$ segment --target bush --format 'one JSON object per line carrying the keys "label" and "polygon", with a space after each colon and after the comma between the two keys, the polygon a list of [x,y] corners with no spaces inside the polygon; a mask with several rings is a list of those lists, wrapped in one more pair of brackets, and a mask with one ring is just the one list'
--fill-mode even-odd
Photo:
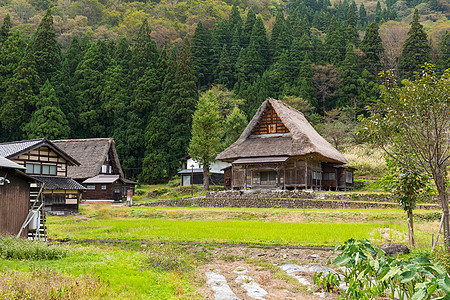
{"label": "bush", "polygon": [[47,243],[38,241],[32,241],[21,238],[3,235],[4,236],[0,236],[0,257],[5,259],[32,260],[51,260],[63,258],[67,255],[68,251],[66,248],[59,246],[49,246]]}
{"label": "bush", "polygon": [[181,178],[178,176],[174,177],[173,178],[173,179],[168,182],[168,186],[171,187],[177,187],[181,185]]}
{"label": "bush", "polygon": [[150,246],[146,252],[146,258],[144,262],[146,266],[159,271],[174,271],[183,272],[189,270],[193,268],[193,259],[187,255],[185,251],[173,244],[161,244],[159,245],[155,244]]}
{"label": "bush", "polygon": [[141,196],[145,194],[145,191],[141,189],[136,189],[135,192],[136,195]]}

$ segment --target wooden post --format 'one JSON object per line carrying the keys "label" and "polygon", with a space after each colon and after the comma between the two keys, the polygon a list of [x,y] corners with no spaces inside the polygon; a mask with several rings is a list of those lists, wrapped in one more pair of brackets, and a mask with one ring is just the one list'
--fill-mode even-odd
{"label": "wooden post", "polygon": [[243,187],[245,191],[247,188],[247,167],[248,166],[244,165],[244,187]]}
{"label": "wooden post", "polygon": [[305,158],[305,190],[309,189],[308,188],[308,162]]}
{"label": "wooden post", "polygon": [[283,171],[283,190],[287,189],[286,188],[286,166],[284,166]]}

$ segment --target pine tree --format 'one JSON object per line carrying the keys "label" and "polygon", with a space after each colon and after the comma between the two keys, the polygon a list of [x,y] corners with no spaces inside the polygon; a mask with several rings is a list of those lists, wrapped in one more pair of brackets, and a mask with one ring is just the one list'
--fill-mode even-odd
{"label": "pine tree", "polygon": [[243,21],[240,15],[238,7],[235,4],[234,6],[233,4],[228,23],[229,21],[230,30],[233,32],[236,28],[239,30],[239,34],[241,34]]}
{"label": "pine tree", "polygon": [[190,131],[192,123],[192,118],[198,99],[198,92],[196,84],[197,81],[193,72],[193,67],[189,43],[186,37],[177,60],[177,66],[175,76],[174,94],[170,100],[170,106],[168,107],[170,127],[169,131],[170,135],[169,145],[170,151],[174,160],[178,159],[178,163],[176,162],[172,165],[173,169],[170,170],[169,177],[171,177],[179,166],[179,160],[186,155],[190,138]]}
{"label": "pine tree", "polygon": [[446,31],[442,36],[439,45],[439,54],[438,67],[442,73],[446,69],[450,68],[450,32]]}
{"label": "pine tree", "polygon": [[33,53],[36,64],[36,69],[42,84],[48,79],[51,80],[53,75],[61,68],[61,50],[54,31],[53,24],[53,19],[50,8],[44,16],[35,34],[32,39],[30,47]]}
{"label": "pine tree", "polygon": [[354,52],[353,46],[349,43],[346,48],[346,55],[341,67],[342,71],[340,75],[340,87],[339,94],[337,98],[337,103],[332,107],[344,107],[349,105],[359,97],[358,90],[358,84],[359,74],[357,61]]}
{"label": "pine tree", "polygon": [[52,139],[63,139],[68,138],[70,129],[65,115],[60,108],[58,98],[57,100],[56,93],[48,79],[43,86],[36,105],[36,110],[32,113],[30,122],[24,126],[24,132],[29,139],[45,137]]}
{"label": "pine tree", "polygon": [[21,125],[29,122],[32,113],[35,109],[36,102],[39,91],[38,84],[37,86],[38,78],[32,54],[23,59],[19,66],[16,70],[12,78],[10,78],[6,84],[6,94],[2,100],[2,104],[0,108],[0,118],[3,128],[7,130],[10,134],[10,138],[15,140],[22,139],[23,135]]}
{"label": "pine tree", "polygon": [[[81,46],[76,36],[74,36],[64,56],[61,68],[57,73],[55,82],[53,85],[56,93],[56,97],[59,99],[60,107],[69,122],[69,126],[72,134],[77,134],[81,130],[79,122],[80,106],[80,102],[77,97],[75,72],[79,63],[82,59],[82,53]],[[73,135],[70,137],[77,137]]]}
{"label": "pine tree", "polygon": [[367,26],[368,22],[366,9],[365,8],[364,3],[361,3],[359,11],[359,17],[361,28],[363,28],[363,29]]}
{"label": "pine tree", "polygon": [[377,1],[375,16],[375,20],[374,20],[377,24],[381,23],[382,19],[382,12],[381,5],[379,1]]}
{"label": "pine tree", "polygon": [[279,11],[276,18],[275,23],[273,27],[272,32],[270,43],[271,51],[271,57],[274,62],[279,55],[280,55],[290,47],[291,37],[288,27],[284,18],[284,14],[280,11]]}
{"label": "pine tree", "polygon": [[424,63],[431,61],[430,52],[430,46],[427,40],[427,35],[424,30],[422,25],[419,22],[419,14],[417,9],[414,11],[413,20],[410,24],[411,26],[404,44],[401,58],[399,63],[399,67],[402,71],[403,74],[407,76],[412,75],[413,71],[419,71]]}
{"label": "pine tree", "polygon": [[253,42],[253,46],[254,48],[252,51],[256,50],[262,58],[263,60],[263,64],[258,67],[263,67],[263,71],[266,67],[266,64],[269,60],[270,55],[268,39],[267,40],[267,35],[265,27],[261,17],[258,16],[258,17],[253,28],[250,40],[250,44],[249,47],[251,47]]}
{"label": "pine tree", "polygon": [[211,70],[212,54],[210,50],[211,46],[210,44],[211,36],[204,27],[201,21],[199,21],[195,30],[191,43],[191,49],[194,73],[197,78],[198,82],[198,87],[199,89],[206,86],[211,80]]}
{"label": "pine tree", "polygon": [[254,25],[256,22],[256,16],[252,9],[249,9],[247,13],[246,19],[245,22],[243,29],[242,36],[242,46],[245,48],[249,46],[250,40],[251,35]]}
{"label": "pine tree", "polygon": [[106,129],[104,124],[105,114],[101,106],[101,102],[100,98],[103,88],[104,74],[110,62],[110,58],[108,54],[108,50],[106,44],[102,41],[98,41],[97,43],[93,43],[84,55],[83,59],[79,64],[75,73],[76,79],[77,100],[81,103],[81,112],[79,116],[80,122],[83,127],[83,137],[104,137],[106,134]]}
{"label": "pine tree", "polygon": [[3,20],[3,24],[0,29],[0,45],[6,41],[11,34],[10,31],[12,27],[12,25],[9,14],[6,14],[6,15]]}
{"label": "pine tree", "polygon": [[26,44],[20,32],[21,31],[15,31],[13,35],[11,36],[0,45],[0,100],[4,94],[6,90],[6,84],[10,78],[14,75],[14,72],[18,66],[25,54]]}
{"label": "pine tree", "polygon": [[377,76],[378,73],[381,68],[380,57],[384,50],[383,48],[382,41],[379,34],[379,29],[378,24],[374,22],[367,27],[365,35],[361,44],[361,48],[365,54],[365,63],[367,67],[373,75]]}
{"label": "pine tree", "polygon": [[232,88],[233,80],[233,64],[229,54],[226,48],[226,45],[224,45],[221,54],[218,66],[217,65],[216,74],[218,75],[217,80],[216,82],[220,84],[224,85],[228,88]]}
{"label": "pine tree", "polygon": [[188,152],[192,159],[198,162],[203,167],[203,180],[204,190],[209,190],[209,169],[211,164],[220,150],[220,142],[222,138],[221,118],[217,101],[217,99],[210,90],[209,92],[201,96],[193,116],[191,136]]}
{"label": "pine tree", "polygon": [[157,47],[155,41],[151,37],[151,30],[148,24],[147,20],[144,20],[139,30],[136,42],[133,47],[132,53],[131,68],[131,79],[135,84],[144,73],[147,68],[151,65],[155,66],[157,62],[158,58],[158,52]]}

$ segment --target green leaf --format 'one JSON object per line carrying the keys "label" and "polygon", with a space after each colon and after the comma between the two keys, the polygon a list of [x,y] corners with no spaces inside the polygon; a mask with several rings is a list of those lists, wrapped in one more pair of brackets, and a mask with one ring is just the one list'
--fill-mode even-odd
{"label": "green leaf", "polygon": [[406,283],[416,278],[417,276],[417,272],[409,270],[406,271],[400,274],[401,279],[402,277],[401,283]]}
{"label": "green leaf", "polygon": [[426,299],[427,294],[425,289],[421,289],[417,291],[416,291],[411,298],[411,300],[419,300]]}
{"label": "green leaf", "polygon": [[338,256],[334,259],[333,264],[338,265],[344,265],[348,263],[351,259],[351,257],[349,257],[349,256],[345,254],[342,254]]}
{"label": "green leaf", "polygon": [[446,275],[443,279],[439,280],[438,281],[439,286],[446,294],[450,294],[450,279],[448,275]]}
{"label": "green leaf", "polygon": [[397,266],[396,266],[392,268],[387,272],[387,273],[381,280],[381,281],[385,281],[390,279],[396,275],[400,273],[399,272],[402,270]]}

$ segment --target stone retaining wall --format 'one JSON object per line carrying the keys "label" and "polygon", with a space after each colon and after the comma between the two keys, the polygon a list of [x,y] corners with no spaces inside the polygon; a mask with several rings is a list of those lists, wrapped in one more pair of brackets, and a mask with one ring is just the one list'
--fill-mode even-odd
{"label": "stone retaining wall", "polygon": [[[281,208],[304,209],[318,208],[353,209],[376,208],[383,208],[387,209],[396,208],[400,208],[399,204],[392,202],[359,201],[347,200],[310,199],[290,198],[276,198],[248,197],[243,195],[238,197],[199,197],[182,199],[159,201],[137,204],[140,206],[165,207],[188,207],[192,206],[205,207],[237,207],[260,208]],[[418,209],[439,209],[439,206],[434,204],[419,204],[415,207]]]}

